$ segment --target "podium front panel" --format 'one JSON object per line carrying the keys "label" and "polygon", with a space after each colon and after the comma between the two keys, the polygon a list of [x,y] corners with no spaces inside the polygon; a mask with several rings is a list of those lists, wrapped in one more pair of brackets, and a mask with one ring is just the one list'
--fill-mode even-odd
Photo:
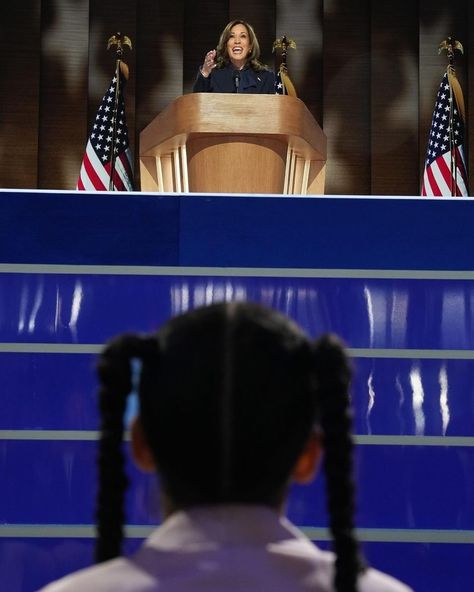
{"label": "podium front panel", "polygon": [[283,140],[239,135],[225,136],[217,135],[200,135],[189,138],[187,147],[188,165],[191,192],[250,193],[256,191],[260,193],[280,193],[283,186],[287,148]]}

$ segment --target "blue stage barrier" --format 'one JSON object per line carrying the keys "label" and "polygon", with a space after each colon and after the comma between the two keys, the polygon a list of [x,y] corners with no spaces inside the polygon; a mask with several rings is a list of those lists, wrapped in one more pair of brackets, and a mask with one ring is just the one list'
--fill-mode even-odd
{"label": "blue stage barrier", "polygon": [[[313,337],[332,330],[343,337],[354,360],[353,404],[356,441],[357,525],[369,562],[403,579],[419,592],[467,591],[474,557],[474,232],[473,199],[306,197],[204,195],[92,194],[69,192],[0,191],[0,371],[2,378],[0,428],[0,579],[8,592],[31,592],[47,582],[92,562],[97,424],[95,358],[105,340],[122,331],[153,331],[169,317],[199,305],[225,300],[253,300],[273,307],[296,319]],[[127,499],[128,553],[159,520],[158,485],[153,477],[142,475],[130,465],[131,486]],[[328,544],[323,476],[309,487],[292,487],[288,515],[323,547]]]}

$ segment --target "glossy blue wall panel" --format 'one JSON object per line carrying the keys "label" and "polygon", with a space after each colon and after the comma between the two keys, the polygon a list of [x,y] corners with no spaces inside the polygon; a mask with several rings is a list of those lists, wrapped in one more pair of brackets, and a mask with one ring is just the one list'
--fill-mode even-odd
{"label": "glossy blue wall panel", "polygon": [[[358,358],[353,361],[355,370],[353,386],[354,432],[361,435],[376,434],[448,436],[474,436],[474,360],[426,360]],[[43,353],[4,353],[0,354],[0,374],[2,382],[0,429],[33,430],[97,430],[98,418],[96,395],[97,383],[95,370],[96,358],[95,354]],[[423,388],[423,403],[419,404],[415,401],[412,380],[418,378]]]}
{"label": "glossy blue wall panel", "polygon": [[0,353],[0,374],[2,382],[0,430],[96,430],[98,425],[97,382],[95,370],[96,356],[85,354],[74,355],[70,354]]}
{"label": "glossy blue wall panel", "polygon": [[431,436],[474,436],[474,360],[430,359],[417,360],[388,358],[384,359],[359,358],[354,360],[355,372],[352,391],[354,412],[354,430],[356,434],[389,434]]}
{"label": "glossy blue wall panel", "polygon": [[366,543],[362,546],[371,565],[396,576],[407,583],[417,592],[469,592],[472,588],[472,568],[474,561],[474,545],[451,544],[407,543]]}
{"label": "glossy blue wall panel", "polygon": [[455,529],[474,530],[474,508],[472,503],[474,488],[474,478],[472,468],[474,464],[474,448],[455,447],[389,446],[363,446],[357,449],[356,464],[358,495],[358,526],[377,528],[382,526],[386,528],[443,529]]}
{"label": "glossy blue wall panel", "polygon": [[182,229],[180,265],[212,265],[217,266],[391,269],[453,269],[464,270],[473,268],[473,239],[470,222],[474,214],[474,200],[390,199],[340,197],[275,197],[263,196],[205,197],[198,196],[183,200],[180,212]]}
{"label": "glossy blue wall panel", "polygon": [[0,332],[2,342],[101,343],[119,332],[154,330],[171,315],[173,280],[168,278],[135,276],[91,275],[24,274],[0,274]]}
{"label": "glossy blue wall panel", "polygon": [[4,342],[100,343],[120,332],[134,330],[143,331],[154,330],[170,316],[207,303],[225,300],[252,300],[274,307],[294,318],[313,336],[332,330],[342,336],[350,347],[373,348],[474,349],[474,282],[466,280],[433,280],[251,277],[110,275],[18,273],[0,273],[0,339]]}
{"label": "glossy blue wall panel", "polygon": [[[356,448],[356,480],[358,488],[357,525],[361,528],[444,529],[474,530],[474,508],[472,502],[474,487],[474,448],[450,447],[437,447],[377,446],[363,445]],[[93,524],[96,486],[95,442],[59,441],[8,441],[0,443],[0,469],[5,478],[0,491],[0,524]],[[131,485],[127,500],[127,524],[156,524],[159,519],[157,487],[155,478],[140,474],[128,463]],[[289,516],[297,523],[306,526],[327,526],[323,476],[310,486],[293,488],[288,507]]]}
{"label": "glossy blue wall panel", "polygon": [[[361,435],[474,436],[473,360],[451,359],[440,352],[437,359],[423,359],[423,350],[474,350],[472,273],[447,281],[447,271],[474,271],[473,201],[358,198],[302,198],[222,196],[167,196],[0,192],[0,264],[36,263],[39,267],[19,273],[0,273],[0,342],[7,351],[0,354],[2,380],[0,430],[17,430],[15,439],[0,442],[2,489],[0,493],[0,522],[19,526],[23,524],[91,524],[95,492],[95,442],[30,438],[24,430],[95,430],[97,421],[94,398],[93,354],[11,353],[7,344],[57,344],[99,344],[123,330],[153,330],[171,315],[212,301],[246,299],[267,303],[297,319],[313,336],[329,330],[341,334],[350,347],[374,349],[374,356],[357,358],[354,387],[355,431]],[[437,446],[357,445],[358,527],[401,529],[409,535],[412,529],[473,531],[473,446],[441,446],[442,438]],[[418,592],[465,591],[474,559],[474,545],[366,543],[369,560],[410,583]],[[30,592],[46,581],[90,562],[91,541],[18,538],[0,540],[0,578],[10,592]],[[275,270],[267,277],[193,276],[192,265],[207,267],[249,267],[266,276],[265,268],[355,269],[359,278],[281,278]],[[309,488],[293,488],[287,512],[300,525],[324,526],[326,519],[323,477]],[[187,266],[183,274],[161,276],[93,274],[41,272],[42,266],[56,264]],[[130,467],[132,484],[127,501],[128,523],[151,524],[158,520],[156,484]],[[369,270],[440,270],[437,279],[375,279]],[[408,357],[378,358],[378,348],[400,348]]]}
{"label": "glossy blue wall panel", "polygon": [[89,194],[74,192],[26,192],[0,191],[0,251],[3,263],[47,263],[224,266],[392,269],[473,269],[474,238],[471,231],[474,203],[472,199],[452,200],[405,198],[391,199],[340,197],[213,196],[168,196],[137,194]]}
{"label": "glossy blue wall panel", "polygon": [[[93,524],[97,481],[96,468],[96,441],[63,441],[59,440],[43,441],[13,441],[0,441],[0,472],[4,477],[0,494],[0,524]],[[127,465],[126,470],[131,480],[131,487],[127,494],[126,506],[127,510],[127,522],[131,524],[156,524],[159,520],[158,497],[158,487],[156,477],[140,474],[131,462],[127,453]]]}
{"label": "glossy blue wall panel", "polygon": [[81,192],[0,192],[0,250],[2,263],[42,263],[109,264],[172,265],[178,265],[179,210],[180,201],[169,197],[152,196],[141,194],[89,194]]}
{"label": "glossy blue wall panel", "polygon": [[[372,445],[360,445],[356,447],[355,472],[357,488],[357,528],[447,529],[474,530],[474,510],[472,506],[474,450],[461,447],[423,447]],[[323,473],[313,484],[304,487],[293,486],[288,506],[288,514],[297,524],[321,526],[327,526],[327,518],[324,479]]]}

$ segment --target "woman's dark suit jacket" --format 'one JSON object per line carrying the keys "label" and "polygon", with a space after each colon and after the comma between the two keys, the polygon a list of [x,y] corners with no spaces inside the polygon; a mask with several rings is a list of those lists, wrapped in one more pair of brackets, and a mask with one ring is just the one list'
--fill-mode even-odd
{"label": "woman's dark suit jacket", "polygon": [[[193,87],[193,92],[236,93],[236,87],[234,77],[235,69],[230,63],[222,68],[216,68],[212,70],[208,78],[206,78],[199,72]],[[238,72],[240,76],[238,87],[238,92],[248,94],[275,94],[275,76],[273,72],[269,70],[255,71],[248,65]]]}

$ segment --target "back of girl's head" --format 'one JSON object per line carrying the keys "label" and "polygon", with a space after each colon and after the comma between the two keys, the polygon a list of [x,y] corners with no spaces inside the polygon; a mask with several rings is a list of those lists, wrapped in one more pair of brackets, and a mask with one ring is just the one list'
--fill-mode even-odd
{"label": "back of girl's head", "polygon": [[165,489],[173,501],[180,506],[208,503],[243,502],[274,504],[286,482],[290,471],[309,434],[314,419],[315,399],[310,388],[308,375],[303,372],[303,363],[307,361],[309,349],[307,339],[289,320],[266,309],[252,305],[215,305],[172,320],[159,334],[159,361],[156,367],[144,365],[140,393],[141,416],[148,442],[154,454]]}
{"label": "back of girl's head", "polygon": [[139,391],[140,418],[166,494],[177,507],[223,503],[252,503],[276,506],[283,499],[291,472],[315,424],[323,428],[331,528],[334,536],[340,590],[355,590],[355,579],[359,566],[356,543],[352,531],[351,437],[348,404],[349,366],[342,348],[332,337],[313,344],[293,322],[275,311],[250,303],[215,304],[171,319],[154,337],[123,336],[112,342],[104,352],[100,361],[102,433],[99,449],[100,481],[98,507],[98,559],[102,560],[119,554],[123,516],[123,494],[126,484],[123,475],[123,460],[120,448],[126,396],[131,389],[130,360],[137,357],[142,363]]}

